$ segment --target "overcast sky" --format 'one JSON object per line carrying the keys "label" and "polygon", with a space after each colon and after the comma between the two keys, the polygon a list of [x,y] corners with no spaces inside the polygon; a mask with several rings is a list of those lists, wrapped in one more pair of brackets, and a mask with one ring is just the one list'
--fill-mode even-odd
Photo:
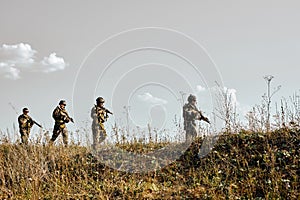
{"label": "overcast sky", "polygon": [[[255,104],[259,104],[266,87],[263,75],[273,74],[272,86],[283,85],[274,98],[287,97],[300,89],[299,85],[300,63],[299,54],[300,48],[299,1],[260,1],[256,0],[248,1],[229,0],[223,1],[173,1],[81,1],[77,0],[27,1],[2,0],[0,8],[0,84],[1,94],[0,105],[2,113],[0,129],[11,128],[17,117],[9,102],[21,113],[21,108],[28,107],[31,115],[48,129],[53,127],[51,113],[61,98],[68,102],[67,109],[77,122],[77,126],[84,126],[80,123],[89,119],[89,111],[98,95],[107,98],[107,107],[115,112],[115,118],[111,119],[110,124],[115,120],[124,121],[125,115],[122,111],[122,106],[129,105],[131,110],[130,117],[139,125],[143,126],[153,116],[159,120],[152,119],[152,123],[161,127],[164,120],[170,121],[174,114],[181,115],[181,103],[175,99],[180,97],[179,91],[196,93],[199,99],[199,106],[209,115],[211,111],[208,90],[214,81],[218,81],[233,92],[242,110],[246,110]],[[191,63],[197,66],[202,75],[197,74]],[[108,64],[119,56],[121,57],[110,65]],[[74,129],[75,125],[69,125],[70,129]],[[142,27],[157,27],[151,29]],[[132,52],[124,54],[127,50]]]}

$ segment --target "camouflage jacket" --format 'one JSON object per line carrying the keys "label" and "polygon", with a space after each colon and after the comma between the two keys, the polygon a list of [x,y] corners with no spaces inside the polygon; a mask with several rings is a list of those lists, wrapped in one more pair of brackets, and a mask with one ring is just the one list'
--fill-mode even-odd
{"label": "camouflage jacket", "polygon": [[64,124],[70,122],[70,118],[66,110],[61,108],[58,105],[54,110],[52,114],[52,116],[54,119],[56,124],[60,124],[58,125]]}
{"label": "camouflage jacket", "polygon": [[33,126],[34,122],[30,116],[29,115],[21,114],[18,118],[19,128],[22,129],[29,129]]}
{"label": "camouflage jacket", "polygon": [[91,117],[93,120],[93,125],[100,124],[104,123],[106,121],[107,117],[108,117],[106,113],[106,109],[104,107],[100,107],[96,105],[91,109]]}
{"label": "camouflage jacket", "polygon": [[197,107],[191,104],[188,103],[183,106],[183,115],[184,121],[191,121],[200,120],[204,118],[204,117],[201,112],[202,111],[199,111]]}

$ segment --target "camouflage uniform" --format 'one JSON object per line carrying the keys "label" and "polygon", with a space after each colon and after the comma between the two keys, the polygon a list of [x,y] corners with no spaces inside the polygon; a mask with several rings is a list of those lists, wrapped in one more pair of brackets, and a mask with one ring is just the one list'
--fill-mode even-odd
{"label": "camouflage uniform", "polygon": [[30,132],[31,127],[33,126],[34,122],[30,116],[26,114],[22,114],[18,117],[19,131],[21,135],[21,139],[22,143],[27,144],[28,144],[28,140]]}
{"label": "camouflage uniform", "polygon": [[196,97],[194,95],[190,95],[188,99],[189,103],[185,104],[183,107],[184,128],[184,129],[186,132],[186,141],[191,142],[197,135],[197,128],[195,120],[203,120],[209,123],[209,122],[208,118],[204,117],[201,112],[202,111],[199,111],[197,107],[193,104],[192,103],[193,100],[196,101]]}
{"label": "camouflage uniform", "polygon": [[68,114],[66,110],[61,108],[60,106],[57,106],[53,112],[52,117],[54,118],[55,122],[53,133],[52,137],[50,141],[51,145],[54,142],[61,132],[63,137],[63,142],[65,145],[66,147],[68,144],[68,131],[66,127],[66,123],[68,123],[72,120],[71,119]]}
{"label": "camouflage uniform", "polygon": [[96,105],[92,108],[91,113],[91,117],[93,120],[92,124],[93,140],[93,144],[95,148],[98,144],[99,144],[104,141],[107,135],[106,132],[104,125],[104,123],[107,119],[106,109],[103,107],[101,107]]}

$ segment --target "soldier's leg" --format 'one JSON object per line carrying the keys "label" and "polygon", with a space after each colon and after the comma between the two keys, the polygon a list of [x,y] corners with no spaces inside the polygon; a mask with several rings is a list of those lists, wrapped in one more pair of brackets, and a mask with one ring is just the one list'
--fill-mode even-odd
{"label": "soldier's leg", "polygon": [[104,125],[102,124],[100,127],[100,132],[99,143],[101,143],[105,140],[107,135],[106,132]]}
{"label": "soldier's leg", "polygon": [[27,131],[28,130],[20,130],[22,144],[26,144],[27,146],[28,142],[29,135]]}
{"label": "soldier's leg", "polygon": [[99,143],[98,139],[99,137],[99,132],[100,134],[99,129],[99,127],[97,126],[92,126],[93,138],[93,146],[96,147],[97,147],[97,146]]}
{"label": "soldier's leg", "polygon": [[196,125],[194,125],[191,123],[189,123],[186,128],[186,142],[191,142],[196,138],[197,134],[197,132]]}
{"label": "soldier's leg", "polygon": [[190,142],[191,140],[191,136],[189,128],[186,128],[186,142]]}
{"label": "soldier's leg", "polygon": [[193,123],[191,132],[192,138],[192,142],[193,140],[192,144],[191,153],[193,160],[194,164],[197,164],[200,158],[199,155],[199,147],[197,143],[195,142],[194,142],[198,134],[197,129],[197,127],[195,123],[194,125]]}
{"label": "soldier's leg", "polygon": [[68,132],[67,128],[65,128],[63,129],[62,130],[63,142],[66,147],[68,146]]}
{"label": "soldier's leg", "polygon": [[191,122],[187,121],[189,122],[186,122],[186,142],[190,142],[188,143],[192,142],[192,127]]}
{"label": "soldier's leg", "polygon": [[193,140],[195,140],[197,136],[197,129],[196,125],[192,125],[191,130],[192,141]]}
{"label": "soldier's leg", "polygon": [[100,130],[99,144],[100,143],[101,143],[105,140],[107,135],[105,130]]}
{"label": "soldier's leg", "polygon": [[54,126],[53,134],[50,140],[50,144],[53,144],[56,139],[59,135],[61,131],[58,125],[58,127],[56,126]]}

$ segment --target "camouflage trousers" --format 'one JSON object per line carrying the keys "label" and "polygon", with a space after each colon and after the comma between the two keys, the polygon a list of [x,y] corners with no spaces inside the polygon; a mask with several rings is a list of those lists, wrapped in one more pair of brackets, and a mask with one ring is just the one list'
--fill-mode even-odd
{"label": "camouflage trousers", "polygon": [[185,127],[184,127],[186,131],[186,142],[192,142],[197,136],[197,127],[195,121],[186,121],[185,123]]}
{"label": "camouflage trousers", "polygon": [[100,124],[94,124],[92,125],[93,139],[93,146],[96,147],[105,140],[106,136],[107,136],[105,128],[103,124],[102,123]]}
{"label": "camouflage trousers", "polygon": [[20,131],[22,144],[26,144],[27,146],[29,137],[30,131],[30,129],[25,128],[21,128]]}
{"label": "camouflage trousers", "polygon": [[68,144],[68,131],[65,125],[64,126],[57,124],[55,124],[54,127],[53,134],[50,140],[50,144],[53,144],[57,137],[61,134],[62,134],[63,140],[64,145],[67,146]]}

